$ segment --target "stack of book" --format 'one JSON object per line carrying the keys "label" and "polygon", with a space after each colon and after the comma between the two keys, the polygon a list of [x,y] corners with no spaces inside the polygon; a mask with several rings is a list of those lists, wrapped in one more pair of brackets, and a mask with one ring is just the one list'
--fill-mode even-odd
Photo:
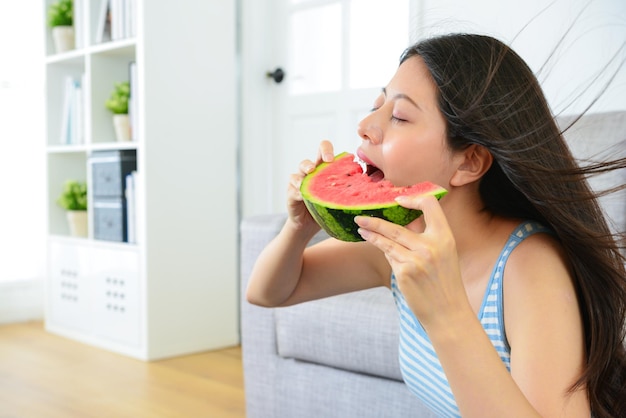
{"label": "stack of book", "polygon": [[136,28],[137,0],[100,0],[101,4],[98,25],[98,29],[96,42],[99,43],[135,37],[136,33]]}
{"label": "stack of book", "polygon": [[136,221],[137,205],[137,198],[138,174],[136,170],[133,170],[132,172],[126,175],[125,182],[126,212],[126,217],[127,219],[126,226],[127,231],[126,238],[127,243],[137,243],[137,225]]}

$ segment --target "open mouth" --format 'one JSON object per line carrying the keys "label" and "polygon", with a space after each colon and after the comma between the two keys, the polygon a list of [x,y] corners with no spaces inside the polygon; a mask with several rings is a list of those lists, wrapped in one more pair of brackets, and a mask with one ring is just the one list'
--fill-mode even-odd
{"label": "open mouth", "polygon": [[364,175],[370,176],[371,181],[376,182],[380,181],[384,179],[384,173],[377,167],[364,161],[356,155],[354,161],[358,163],[361,167]]}
{"label": "open mouth", "polygon": [[383,180],[384,178],[384,174],[381,170],[376,167],[372,165],[367,164],[367,168],[365,172],[364,173],[368,175],[373,182],[377,182]]}

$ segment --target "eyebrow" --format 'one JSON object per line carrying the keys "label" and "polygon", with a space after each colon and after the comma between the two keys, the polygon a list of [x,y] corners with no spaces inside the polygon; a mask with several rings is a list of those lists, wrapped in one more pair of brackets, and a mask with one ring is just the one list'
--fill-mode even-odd
{"label": "eyebrow", "polygon": [[[392,97],[395,100],[400,99],[404,99],[408,101],[412,104],[417,108],[421,110],[421,108],[412,98],[405,94],[401,93],[400,93]],[[381,89],[386,98],[387,92],[385,86]]]}

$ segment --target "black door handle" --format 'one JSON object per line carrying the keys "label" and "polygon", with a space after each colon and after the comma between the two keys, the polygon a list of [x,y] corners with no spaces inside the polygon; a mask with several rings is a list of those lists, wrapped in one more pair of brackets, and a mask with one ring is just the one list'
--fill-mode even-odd
{"label": "black door handle", "polygon": [[272,78],[278,85],[280,83],[284,80],[285,72],[279,67],[272,72],[267,71],[266,75],[268,78]]}

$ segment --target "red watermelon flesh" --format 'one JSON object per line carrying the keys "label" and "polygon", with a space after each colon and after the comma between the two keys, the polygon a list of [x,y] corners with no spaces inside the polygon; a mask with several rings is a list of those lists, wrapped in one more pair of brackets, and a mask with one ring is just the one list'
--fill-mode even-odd
{"label": "red watermelon flesh", "polygon": [[354,155],[349,153],[338,154],[332,163],[322,163],[311,173],[304,178],[301,187],[301,192],[305,203],[311,214],[321,227],[334,237],[346,241],[362,241],[357,231],[358,228],[354,222],[354,216],[361,215],[379,217],[404,226],[421,215],[421,211],[405,208],[395,203],[395,198],[402,195],[433,195],[440,199],[447,191],[443,188],[427,181],[406,187],[397,187],[387,180],[382,179],[382,173],[376,169],[369,175],[363,171],[363,167],[354,159]]}

